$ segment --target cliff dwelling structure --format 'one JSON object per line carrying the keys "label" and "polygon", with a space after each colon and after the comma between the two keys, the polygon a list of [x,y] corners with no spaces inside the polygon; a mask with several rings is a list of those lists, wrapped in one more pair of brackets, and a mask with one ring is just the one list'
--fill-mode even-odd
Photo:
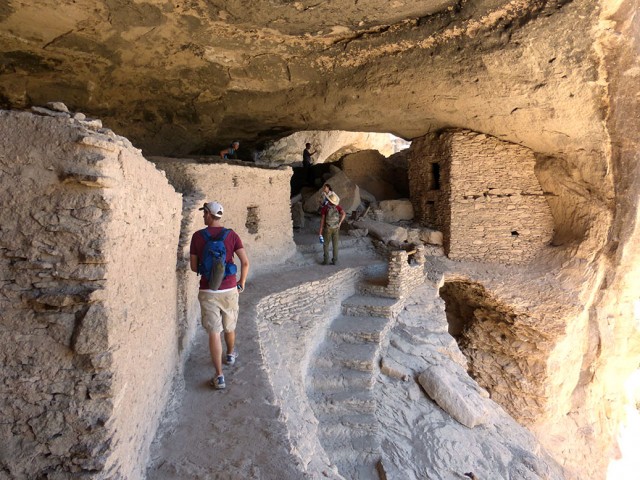
{"label": "cliff dwelling structure", "polygon": [[[640,7],[638,0],[284,1],[4,0],[0,10],[0,479],[225,479],[638,480],[640,468]],[[198,278],[189,268],[190,236],[203,226],[200,206],[211,199],[224,204],[223,224],[239,234],[252,264],[245,291],[240,294],[237,364],[225,367],[226,391],[209,387],[213,372],[198,302]],[[345,212],[338,265],[322,265],[318,210],[323,183],[330,182]],[[234,141],[241,143],[235,159],[218,156]],[[314,166],[302,166],[302,151],[311,142]]]}

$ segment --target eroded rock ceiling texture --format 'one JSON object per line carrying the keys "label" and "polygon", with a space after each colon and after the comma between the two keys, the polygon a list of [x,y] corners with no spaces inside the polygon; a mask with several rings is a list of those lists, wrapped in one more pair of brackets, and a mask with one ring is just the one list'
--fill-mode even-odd
{"label": "eroded rock ceiling texture", "polygon": [[101,118],[106,126],[129,138],[147,154],[214,153],[233,139],[241,139],[247,147],[296,130],[325,129],[390,132],[409,139],[448,125],[486,132],[549,154],[583,151],[601,153],[603,136],[603,85],[594,41],[600,8],[594,0],[571,2],[564,0],[392,0],[258,0],[249,2],[236,0],[9,0],[0,4],[0,108],[21,108],[56,100],[65,102],[71,109]]}

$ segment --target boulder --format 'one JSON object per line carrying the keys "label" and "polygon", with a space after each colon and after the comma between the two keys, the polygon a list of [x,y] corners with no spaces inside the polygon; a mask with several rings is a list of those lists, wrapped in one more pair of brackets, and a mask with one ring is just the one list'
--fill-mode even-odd
{"label": "boulder", "polygon": [[367,229],[371,235],[387,244],[391,241],[394,241],[402,243],[406,241],[407,237],[407,231],[405,228],[393,225],[383,222],[365,219],[353,222],[353,226],[360,229]]}
{"label": "boulder", "polygon": [[445,411],[458,422],[470,428],[491,422],[491,411],[487,401],[481,393],[480,388],[476,389],[445,368],[439,365],[430,367],[419,375],[418,380],[428,395]]}
{"label": "boulder", "polygon": [[383,212],[385,222],[396,222],[404,220],[412,220],[414,217],[414,213],[413,206],[410,200],[406,199],[400,199],[396,200],[384,200],[379,203],[379,207]]}
{"label": "boulder", "polygon": [[426,244],[442,246],[443,244],[443,233],[439,231],[427,228],[423,228],[420,232],[419,239]]}
{"label": "boulder", "polygon": [[408,232],[407,241],[408,243],[419,244],[424,244],[424,242],[421,238],[420,233],[421,235],[421,229],[413,228],[408,228],[407,231]]}
{"label": "boulder", "polygon": [[[327,181],[331,186],[333,190],[340,198],[340,205],[347,213],[357,209],[361,202],[358,186],[351,181],[342,171],[336,169],[337,173],[330,177]],[[321,188],[306,199],[303,206],[305,212],[316,212],[320,204],[322,197]]]}
{"label": "boulder", "polygon": [[374,204],[377,205],[377,200],[375,196],[369,192],[367,190],[363,189],[361,185],[358,185],[360,194],[361,200],[370,204]]}
{"label": "boulder", "polygon": [[350,236],[358,238],[362,238],[367,236],[368,234],[368,230],[364,229],[352,228],[348,230],[347,229],[347,234]]}
{"label": "boulder", "polygon": [[68,108],[64,103],[55,101],[57,102],[48,102],[47,105],[48,108],[55,111],[67,113],[70,113]]}
{"label": "boulder", "polygon": [[363,188],[370,192],[378,199],[384,200],[389,199],[394,199],[400,196],[398,192],[388,180],[394,176],[390,175],[391,170],[384,156],[376,150],[366,150],[346,155],[341,161],[342,168],[345,174],[349,176],[360,188]]}

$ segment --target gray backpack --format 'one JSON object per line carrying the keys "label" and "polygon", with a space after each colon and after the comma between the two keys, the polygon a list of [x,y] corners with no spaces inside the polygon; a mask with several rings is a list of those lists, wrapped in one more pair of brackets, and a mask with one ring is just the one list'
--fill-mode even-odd
{"label": "gray backpack", "polygon": [[337,207],[329,203],[328,206],[328,210],[325,217],[325,222],[327,227],[334,228],[338,227],[340,219],[340,214],[338,211]]}

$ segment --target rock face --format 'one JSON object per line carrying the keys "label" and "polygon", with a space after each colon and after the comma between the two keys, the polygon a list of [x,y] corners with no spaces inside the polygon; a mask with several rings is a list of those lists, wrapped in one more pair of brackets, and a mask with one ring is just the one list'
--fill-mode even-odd
{"label": "rock face", "polygon": [[[545,152],[603,152],[598,146],[605,139],[602,122],[602,84],[597,81],[598,61],[593,45],[599,3],[593,0],[570,3],[525,1],[476,2],[459,6],[454,1],[389,3],[379,0],[362,5],[341,0],[330,4],[255,1],[249,6],[226,0],[210,6],[194,3],[160,6],[151,3],[115,5],[103,1],[89,13],[70,0],[42,0],[35,9],[7,5],[0,10],[0,28],[3,70],[0,79],[0,107],[19,108],[59,99],[74,109],[97,115],[147,153],[166,154],[218,151],[232,140],[242,139],[241,154],[247,155],[250,143],[282,136],[298,130],[339,130],[391,132],[408,140],[448,125],[460,125]],[[585,35],[569,35],[578,30]]]}
{"label": "rock face", "polygon": [[3,419],[0,437],[4,452],[0,461],[5,478],[36,478],[51,475],[66,479],[90,471],[108,472],[111,478],[139,478],[148,459],[148,448],[170,394],[173,376],[181,362],[176,335],[177,319],[176,248],[181,222],[181,199],[162,174],[122,137],[92,128],[97,122],[73,120],[69,114],[44,116],[0,111],[0,185],[1,216],[2,326],[0,338],[2,390],[8,393],[1,400]]}
{"label": "rock face", "polygon": [[[164,322],[157,326],[167,347],[146,357],[125,357],[146,331],[176,307],[175,299],[164,295],[147,322],[133,313],[143,310],[124,281],[132,273],[103,271],[102,241],[120,255],[142,255],[139,243],[128,243],[134,223],[144,221],[153,247],[164,261],[175,255],[153,242],[176,231],[171,215],[158,237],[140,204],[156,202],[175,212],[174,195],[155,170],[143,165],[130,145],[118,144],[102,123],[148,153],[166,155],[218,151],[235,139],[242,140],[241,157],[249,158],[252,149],[299,130],[387,131],[408,139],[440,134],[445,129],[462,129],[530,150],[534,173],[553,218],[552,243],[536,253],[529,265],[518,270],[521,282],[491,282],[461,275],[448,281],[459,312],[472,312],[470,325],[460,321],[460,342],[479,383],[522,423],[526,423],[573,477],[589,465],[589,476],[602,479],[626,405],[620,386],[638,365],[637,286],[640,279],[640,173],[640,129],[638,0],[426,2],[238,2],[234,1],[165,3],[93,2],[91,10],[72,0],[41,0],[36,7],[25,2],[3,2],[0,8],[0,107],[18,109],[49,105],[36,111],[52,121],[95,132],[69,139],[72,148],[26,121],[30,136],[16,139],[14,130],[0,136],[4,182],[18,190],[4,189],[2,234],[3,316],[6,388],[30,399],[24,422],[0,428],[11,460],[21,461],[17,476],[34,476],[25,468],[48,469],[47,454],[64,458],[58,473],[106,466],[97,445],[112,437],[123,459],[129,446],[149,439],[154,420],[138,427],[109,421],[111,409],[140,408],[142,392],[164,392],[166,377],[144,376],[145,388],[131,389],[140,379],[125,367],[134,361],[149,366],[160,354],[165,372],[178,362]],[[103,311],[93,306],[102,302],[118,311],[116,336],[82,334]],[[91,400],[87,424],[71,407],[73,395]],[[67,249],[53,249],[45,232],[68,236]],[[34,197],[28,186],[38,189],[44,212],[18,199]],[[158,401],[151,412],[129,411],[136,418],[158,418]],[[86,222],[93,244],[74,240]],[[22,406],[10,398],[4,411],[12,418]],[[41,364],[46,371],[30,384],[32,363]],[[42,347],[44,353],[19,346],[27,337]],[[104,193],[104,199],[84,201],[85,190]],[[113,364],[132,374],[111,380]],[[70,287],[62,293],[47,290],[54,280]],[[94,355],[98,342],[114,356]],[[469,281],[485,290],[479,303]],[[65,377],[45,389],[42,379]],[[167,285],[176,280],[164,262]],[[500,270],[499,263],[486,263],[486,271]],[[79,458],[65,456],[73,444]],[[122,293],[130,309],[115,301]],[[125,464],[136,469],[142,457]],[[58,102],[77,112],[72,117]],[[24,457],[33,450],[39,457]]]}

